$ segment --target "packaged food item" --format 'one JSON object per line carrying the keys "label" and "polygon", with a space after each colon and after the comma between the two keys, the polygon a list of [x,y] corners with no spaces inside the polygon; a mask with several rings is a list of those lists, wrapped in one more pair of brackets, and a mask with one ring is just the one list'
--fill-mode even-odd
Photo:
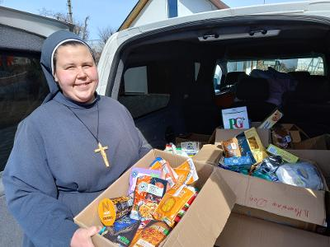
{"label": "packaged food item", "polygon": [[[115,223],[113,227],[107,227],[106,233],[103,236],[113,242],[116,243],[120,244],[120,246],[129,246],[131,243],[137,231],[140,224],[140,221],[136,220],[128,220],[129,216],[125,217],[125,223],[121,222],[116,225],[120,224],[122,226],[118,229],[116,229],[115,225]],[[124,217],[120,219],[120,220],[124,218]]]}
{"label": "packaged food item", "polygon": [[282,118],[283,114],[282,112],[277,109],[257,128],[265,129],[269,129],[271,128]]}
{"label": "packaged food item", "polygon": [[176,182],[178,176],[177,175],[173,169],[166,160],[162,159],[161,157],[157,157],[152,163],[149,168],[152,170],[160,170],[162,173],[162,178],[169,182],[168,183],[169,188],[173,187]]}
{"label": "packaged food item", "polygon": [[196,192],[183,207],[179,212],[175,218],[174,220],[177,224],[179,222],[187,211],[194,200],[197,196],[197,193],[199,192]]}
{"label": "packaged food item", "polygon": [[154,170],[143,168],[134,167],[131,172],[129,182],[129,188],[128,193],[129,195],[133,193],[134,193],[137,178],[144,175],[149,175],[153,177],[157,177],[160,178],[161,176],[161,171],[159,170]]}
{"label": "packaged food item", "polygon": [[284,149],[289,147],[291,143],[291,137],[289,131],[286,129],[281,125],[274,126],[271,133],[272,137],[272,142],[274,145]]}
{"label": "packaged food item", "polygon": [[200,149],[201,147],[201,143],[196,141],[187,141],[185,142],[181,142],[181,149],[190,156],[194,156]]}
{"label": "packaged food item", "polygon": [[282,165],[276,170],[276,174],[280,182],[296,186],[318,190],[323,190],[324,186],[322,177],[319,171],[313,164],[306,162],[299,162],[294,164],[288,163]]}
{"label": "packaged food item", "polygon": [[249,147],[256,162],[261,162],[264,158],[268,157],[268,156],[264,147],[257,132],[255,128],[253,127],[248,130],[244,131],[244,134],[248,143]]}
{"label": "packaged food item", "polygon": [[276,170],[279,168],[283,161],[281,157],[279,156],[275,156],[271,155],[263,160],[261,163],[257,164],[252,175],[256,177],[257,177],[268,180],[269,181],[278,181],[278,178],[276,174]]}
{"label": "packaged food item", "polygon": [[220,142],[224,151],[225,157],[239,157],[241,156],[241,152],[239,147],[237,138],[236,137],[225,141]]}
{"label": "packaged food item", "polygon": [[[187,159],[187,160],[180,165],[178,167],[174,168],[174,170],[178,176],[179,177],[180,175],[178,174],[182,174],[182,171],[187,171],[190,173],[186,177],[183,182],[184,183],[188,185],[193,183],[194,182],[198,180],[198,174],[196,168],[192,159],[190,158]],[[177,180],[179,180],[178,178]]]}
{"label": "packaged food item", "polygon": [[167,190],[167,186],[168,182],[163,179],[153,177],[148,175],[142,176],[137,178],[136,187],[134,193],[134,201],[130,216],[133,219],[140,220],[153,219],[152,214],[153,216],[154,211]]}
{"label": "packaged food item", "polygon": [[118,219],[129,213],[131,211],[133,204],[133,198],[129,196],[121,196],[123,197],[118,197],[110,199],[109,198],[105,198],[101,200],[98,206],[98,214],[101,221],[105,226],[112,226],[116,219]]}
{"label": "packaged food item", "polygon": [[159,245],[166,237],[169,233],[171,229],[165,222],[159,221],[151,220],[147,225],[134,240],[130,246],[133,247],[154,247],[159,246]]}
{"label": "packaged food item", "polygon": [[153,215],[156,220],[164,221],[167,224],[171,227],[173,227],[175,223],[175,219],[179,212],[190,199],[196,194],[196,190],[193,187],[184,185],[184,186],[179,188],[174,194],[166,193],[163,198],[160,202]]}
{"label": "packaged food item", "polygon": [[269,154],[277,155],[281,156],[283,160],[289,163],[296,163],[299,159],[300,158],[290,153],[289,152],[279,148],[271,144],[270,144],[267,149],[267,152],[271,153]]}

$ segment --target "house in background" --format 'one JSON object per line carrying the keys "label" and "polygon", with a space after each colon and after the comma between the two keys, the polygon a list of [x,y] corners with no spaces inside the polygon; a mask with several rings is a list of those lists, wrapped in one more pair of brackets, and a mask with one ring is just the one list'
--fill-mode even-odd
{"label": "house in background", "polygon": [[139,0],[135,6],[122,24],[118,30],[122,30],[131,27],[138,26],[142,25],[175,17],[182,16],[190,15],[195,13],[221,9],[229,8],[226,4],[219,0]]}

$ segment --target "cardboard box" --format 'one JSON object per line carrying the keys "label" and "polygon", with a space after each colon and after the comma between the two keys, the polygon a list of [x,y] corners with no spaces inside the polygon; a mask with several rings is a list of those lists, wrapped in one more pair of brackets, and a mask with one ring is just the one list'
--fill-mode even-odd
{"label": "cardboard box", "polygon": [[[180,222],[176,226],[162,243],[161,246],[187,246],[191,247],[208,246],[213,246],[220,233],[224,227],[235,203],[235,195],[224,181],[221,176],[218,169],[213,166],[204,164],[195,160],[195,164],[199,177],[195,185],[200,191],[198,195]],[[115,182],[73,219],[81,227],[89,227],[94,225],[99,226],[101,225],[98,215],[97,210],[99,202],[104,198],[111,198],[121,196],[127,194],[130,171],[129,169]],[[167,160],[173,167],[177,167],[187,159],[183,157],[167,153],[162,151],[152,150],[133,166],[135,167],[148,167],[151,162],[157,157],[161,157]],[[102,236],[98,235],[92,237],[95,247],[105,246],[117,246]]]}
{"label": "cardboard box", "polygon": [[[272,182],[255,177],[245,175],[220,168],[217,168],[225,181],[234,192],[237,198],[236,205],[233,212],[245,214],[272,221],[289,225],[296,227],[313,231],[317,230],[318,226],[324,227],[326,220],[326,213],[325,194],[328,192],[322,191],[318,191],[289,185],[281,183]],[[320,151],[316,153],[314,150],[290,150],[288,151],[301,158],[317,162],[320,169],[326,179],[330,177],[330,167],[328,163],[330,159],[330,151]],[[219,157],[215,157],[215,153],[222,155],[217,146],[213,145],[213,153],[212,150],[212,145],[209,145],[200,151],[197,157],[200,162],[205,162],[212,164],[212,159],[214,159],[213,163],[216,165]],[[213,157],[209,156],[213,154]]]}
{"label": "cardboard box", "polygon": [[323,135],[322,135],[307,139],[303,141],[295,143],[294,144],[292,148],[295,149],[304,149],[323,150],[330,150],[330,136],[329,134],[325,134]]}
{"label": "cardboard box", "polygon": [[[223,129],[217,128],[216,131],[215,140],[215,144],[218,145],[221,141],[225,141],[234,137],[243,132],[247,130],[248,129],[239,129],[241,130],[235,129]],[[270,130],[266,129],[256,129],[257,132],[264,147],[267,147],[270,142]]]}
{"label": "cardboard box", "polygon": [[193,141],[200,142],[202,145],[209,144],[213,143],[213,140],[210,138],[213,136],[209,135],[200,134],[194,133],[192,133],[190,134],[177,137],[176,138],[176,145],[178,145],[182,142]]}
{"label": "cardboard box", "polygon": [[227,247],[231,247],[235,246],[240,247],[285,247],[283,246],[292,247],[326,247],[330,246],[330,237],[322,235],[274,223],[238,214],[232,213],[224,229],[217,240],[215,246]]}

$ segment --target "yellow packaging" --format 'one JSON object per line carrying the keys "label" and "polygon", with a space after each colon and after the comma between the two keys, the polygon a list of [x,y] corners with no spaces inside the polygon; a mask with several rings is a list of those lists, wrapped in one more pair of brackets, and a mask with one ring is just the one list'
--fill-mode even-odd
{"label": "yellow packaging", "polygon": [[257,163],[261,162],[264,158],[268,157],[268,156],[264,147],[256,130],[254,127],[253,127],[248,130],[244,131],[244,133],[251,151]]}
{"label": "yellow packaging", "polygon": [[130,212],[132,208],[133,203],[133,199],[131,197],[123,196],[122,197],[112,198],[113,199],[105,198],[100,201],[99,205],[98,206],[98,214],[101,221],[105,226],[112,226],[115,220],[120,218]]}
{"label": "yellow packaging", "polygon": [[99,203],[98,208],[98,214],[101,221],[105,226],[112,226],[116,218],[115,206],[114,205],[112,201],[108,198],[105,198]]}
{"label": "yellow packaging", "polygon": [[185,186],[180,187],[174,194],[166,193],[158,205],[153,215],[155,219],[166,222],[171,228],[175,223],[175,218],[179,212],[195,193],[195,189],[189,186]]}
{"label": "yellow packaging", "polygon": [[282,157],[284,161],[291,163],[295,163],[297,162],[299,158],[296,156],[286,151],[275,146],[271,144],[270,144],[267,149],[267,153],[268,152],[274,155],[278,155]]}

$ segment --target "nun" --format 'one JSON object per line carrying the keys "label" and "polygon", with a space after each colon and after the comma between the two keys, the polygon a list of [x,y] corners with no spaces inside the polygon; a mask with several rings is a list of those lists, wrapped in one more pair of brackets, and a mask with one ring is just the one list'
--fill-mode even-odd
{"label": "nun", "polygon": [[74,223],[73,218],[110,185],[126,170],[147,153],[151,148],[137,128],[128,110],[117,101],[108,97],[101,96],[96,93],[98,82],[98,74],[94,58],[90,48],[85,42],[73,33],[61,30],[54,33],[47,38],[43,44],[41,56],[41,65],[49,87],[49,93],[42,104],[19,124],[16,134],[14,144],[3,175],[3,181],[8,208],[22,228],[24,233],[23,246],[94,246],[90,238],[99,231],[98,226],[83,229]]}

